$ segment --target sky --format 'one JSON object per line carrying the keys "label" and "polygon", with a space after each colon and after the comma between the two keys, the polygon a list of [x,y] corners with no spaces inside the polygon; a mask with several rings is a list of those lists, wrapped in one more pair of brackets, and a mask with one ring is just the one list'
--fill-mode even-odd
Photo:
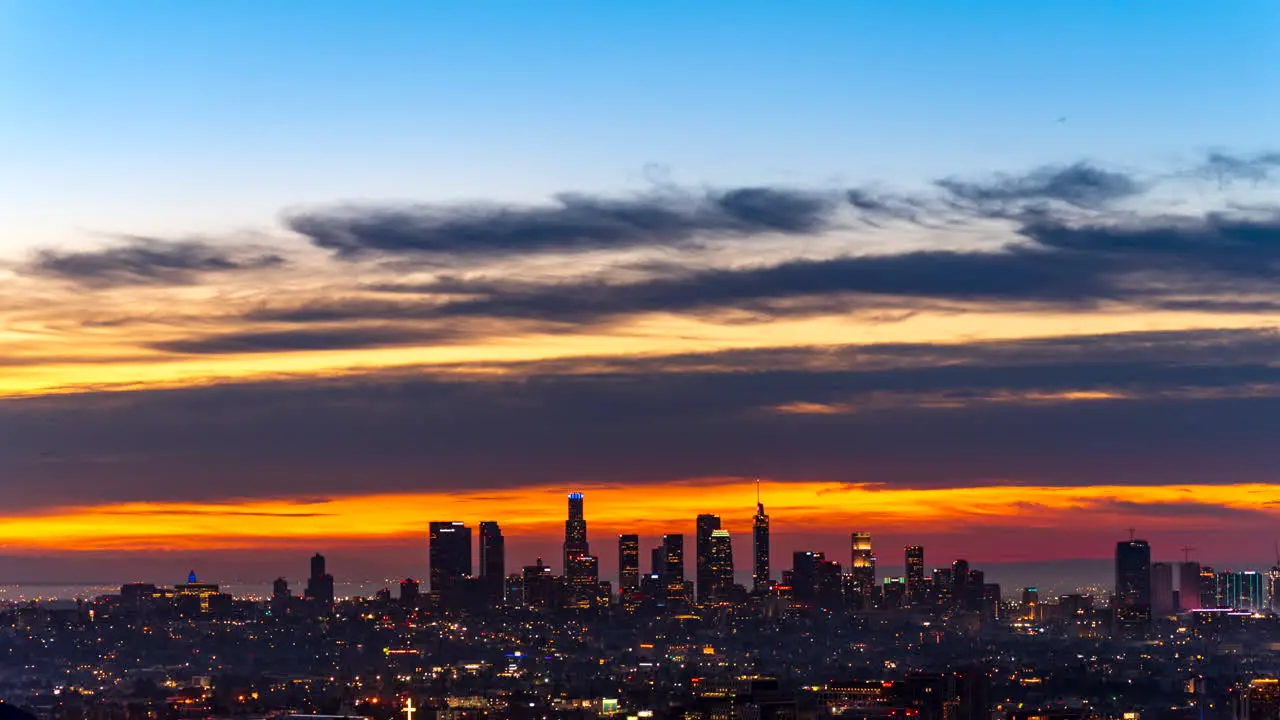
{"label": "sky", "polygon": [[927,562],[1027,568],[1106,559],[1132,527],[1164,558],[1258,567],[1276,562],[1280,401],[1280,187],[1280,8],[1270,2],[893,2],[345,3],[8,1],[0,10],[0,581],[163,580],[192,564],[255,580],[300,573],[316,550],[383,577],[426,574],[425,530],[430,520],[501,521],[513,569],[556,550],[568,490],[585,491],[593,548],[611,573],[617,532],[691,532],[696,513],[721,513],[745,568],[756,477],[774,522],[776,571],[800,548],[847,560],[849,531],[869,530],[885,571],[901,565],[902,545],[924,543]]}

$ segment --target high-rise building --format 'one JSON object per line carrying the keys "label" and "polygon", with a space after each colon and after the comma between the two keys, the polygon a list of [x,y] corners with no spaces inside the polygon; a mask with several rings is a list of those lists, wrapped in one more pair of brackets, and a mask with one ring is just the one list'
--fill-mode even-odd
{"label": "high-rise building", "polygon": [[310,573],[309,577],[320,577],[326,575],[326,560],[324,556],[318,553],[310,559]]}
{"label": "high-rise building", "polygon": [[662,576],[666,590],[668,605],[688,600],[685,589],[684,540],[683,534],[668,534],[663,536],[662,554],[664,565]]}
{"label": "high-rise building", "polygon": [[639,536],[635,534],[621,534],[619,538],[619,592],[633,592],[639,590],[640,580]]}
{"label": "high-rise building", "polygon": [[429,528],[430,590],[442,594],[460,591],[464,581],[472,575],[472,554],[471,529],[462,522],[456,521],[432,521]]}
{"label": "high-rise building", "polygon": [[664,565],[663,570],[664,579],[670,582],[683,582],[685,576],[684,555],[684,534],[668,534],[663,536],[662,556]]}
{"label": "high-rise building", "polygon": [[1174,605],[1173,568],[1172,563],[1160,562],[1151,564],[1151,609],[1153,616],[1163,617],[1173,614],[1176,610]]}
{"label": "high-rise building", "polygon": [[712,596],[714,581],[711,570],[711,536],[714,531],[720,529],[721,521],[719,515],[709,514],[699,514],[696,519],[695,555],[695,573],[697,602],[702,603],[708,601]]}
{"label": "high-rise building", "polygon": [[551,605],[555,594],[554,590],[555,586],[552,569],[544,564],[542,558],[538,557],[535,565],[523,567],[521,575],[522,595],[523,604],[529,607],[546,608]]}
{"label": "high-rise building", "polygon": [[505,541],[498,522],[494,521],[481,521],[479,528],[479,574],[481,587],[486,601],[491,604],[499,604],[503,601],[506,572],[505,565]]}
{"label": "high-rise building", "polygon": [[598,556],[579,554],[568,557],[569,564],[566,579],[570,596],[568,599],[570,604],[579,607],[588,607],[596,603],[598,598],[599,574]]}
{"label": "high-rise building", "polygon": [[916,545],[905,546],[904,559],[907,598],[910,604],[921,604],[924,599],[924,550],[922,546]]}
{"label": "high-rise building", "polygon": [[1262,573],[1251,571],[1225,571],[1218,574],[1218,594],[1220,606],[1241,611],[1260,612],[1266,609],[1265,588],[1265,581]]}
{"label": "high-rise building", "polygon": [[765,513],[764,504],[760,501],[759,488],[759,480],[756,484],[757,494],[757,502],[756,511],[753,521],[752,547],[753,551],[753,590],[758,593],[768,590],[771,584],[770,551],[770,517]]}
{"label": "high-rise building", "polygon": [[710,591],[707,596],[707,600],[723,600],[728,599],[734,584],[734,567],[732,543],[731,536],[727,530],[714,529],[709,540],[708,579],[710,583]]}
{"label": "high-rise building", "polygon": [[793,564],[791,574],[791,581],[793,597],[797,602],[811,604],[817,602],[819,570],[821,565],[825,563],[825,553],[814,551],[794,551],[793,556]]}
{"label": "high-rise building", "polygon": [[1141,631],[1150,625],[1152,607],[1150,546],[1145,540],[1131,539],[1117,543],[1115,558],[1115,589],[1113,597],[1117,623],[1120,628],[1133,631]]}
{"label": "high-rise building", "polygon": [[951,572],[951,579],[952,583],[951,590],[952,605],[956,610],[965,611],[972,610],[970,603],[971,598],[970,581],[970,567],[968,561],[964,559],[957,559],[953,561]]}
{"label": "high-rise building", "polygon": [[565,523],[565,534],[563,550],[563,565],[566,576],[569,574],[570,558],[579,555],[589,555],[590,551],[587,536],[587,527],[584,511],[584,495],[579,492],[571,492],[568,496],[568,517]]}
{"label": "high-rise building", "polygon": [[1032,620],[1037,619],[1039,602],[1038,589],[1034,587],[1024,587],[1022,594],[1022,610],[1021,617],[1024,619]]}
{"label": "high-rise building", "polygon": [[876,584],[875,573],[875,566],[876,560],[873,554],[871,536],[868,532],[852,532],[851,537],[851,557],[850,570],[852,585],[856,593],[862,597],[864,604],[870,601]]}
{"label": "high-rise building", "polygon": [[899,608],[906,602],[905,583],[905,577],[886,577],[883,581],[881,593],[883,608]]}
{"label": "high-rise building", "polygon": [[1216,608],[1221,607],[1220,598],[1218,592],[1217,576],[1212,566],[1203,565],[1199,566],[1200,574],[1199,582],[1200,594],[1200,604],[1201,608]]}
{"label": "high-rise building", "polygon": [[418,601],[420,589],[420,585],[417,580],[410,578],[406,578],[400,582],[399,598],[402,603],[408,605],[412,605]]}
{"label": "high-rise building", "polygon": [[334,579],[326,570],[326,561],[323,555],[318,553],[311,558],[310,564],[311,572],[304,595],[322,606],[328,607],[334,604]]}
{"label": "high-rise building", "polygon": [[1200,566],[1198,562],[1187,561],[1179,564],[1178,575],[1178,610],[1183,611],[1193,610],[1201,608],[1200,577]]}
{"label": "high-rise building", "polygon": [[1267,592],[1268,606],[1273,613],[1280,613],[1280,558],[1277,558],[1277,564],[1270,569],[1267,575]]}
{"label": "high-rise building", "polygon": [[666,570],[665,546],[661,544],[652,548],[650,552],[650,559],[651,563],[650,570],[651,575],[665,576]]}
{"label": "high-rise building", "polygon": [[1001,588],[998,583],[982,583],[982,603],[981,612],[984,618],[994,620],[998,620],[1003,617],[1002,608],[1002,599]]}

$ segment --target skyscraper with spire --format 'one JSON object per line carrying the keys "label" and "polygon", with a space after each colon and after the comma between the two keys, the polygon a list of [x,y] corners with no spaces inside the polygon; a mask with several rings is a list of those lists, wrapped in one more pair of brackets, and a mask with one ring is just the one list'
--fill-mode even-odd
{"label": "skyscraper with spire", "polygon": [[768,590],[771,584],[770,571],[770,519],[764,510],[764,506],[760,499],[760,483],[757,478],[756,483],[757,504],[753,524],[753,591],[758,592],[763,592]]}

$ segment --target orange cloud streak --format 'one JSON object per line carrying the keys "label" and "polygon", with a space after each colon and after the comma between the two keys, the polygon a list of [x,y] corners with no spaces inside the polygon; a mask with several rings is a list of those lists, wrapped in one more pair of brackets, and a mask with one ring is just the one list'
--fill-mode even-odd
{"label": "orange cloud streak", "polygon": [[[527,487],[518,489],[447,493],[374,494],[315,499],[286,498],[214,503],[174,503],[142,502],[54,509],[31,514],[0,516],[0,550],[7,552],[174,550],[219,550],[296,547],[317,540],[360,542],[424,537],[430,520],[500,520],[508,537],[555,537],[563,530],[564,487]],[[867,529],[876,532],[957,532],[1005,528],[1118,528],[1138,516],[1146,527],[1211,527],[1226,521],[1224,514],[1251,512],[1274,517],[1280,504],[1280,484],[1052,487],[1009,485],[930,489],[896,489],[825,482],[767,483],[761,486],[776,532],[799,533],[829,530]],[[748,532],[755,491],[747,480],[721,478],[643,485],[595,485],[576,488],[585,492],[592,534],[690,532],[693,518],[699,512],[720,512],[729,531]]]}

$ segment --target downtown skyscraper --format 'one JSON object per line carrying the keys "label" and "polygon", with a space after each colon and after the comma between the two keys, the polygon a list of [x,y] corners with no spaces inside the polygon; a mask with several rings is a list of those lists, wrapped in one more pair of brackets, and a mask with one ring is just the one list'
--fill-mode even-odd
{"label": "downtown skyscraper", "polygon": [[565,531],[563,549],[563,568],[566,576],[570,575],[571,558],[581,555],[588,555],[590,551],[587,536],[587,527],[584,510],[584,495],[579,492],[571,492],[568,496],[568,517],[565,523]]}
{"label": "downtown skyscraper", "polygon": [[479,574],[485,600],[492,604],[500,604],[503,598],[506,574],[505,569],[505,540],[497,521],[482,521],[479,527]]}
{"label": "downtown skyscraper", "polygon": [[1151,550],[1146,540],[1132,539],[1117,543],[1115,558],[1115,584],[1114,597],[1116,621],[1121,628],[1137,632],[1144,631],[1150,626],[1152,614],[1151,571]]}
{"label": "downtown skyscraper", "polygon": [[695,562],[695,573],[697,602],[702,603],[708,601],[712,596],[712,589],[716,585],[711,566],[712,533],[721,528],[721,520],[718,515],[710,514],[701,514],[696,517]]}
{"label": "downtown skyscraper", "polygon": [[758,593],[767,591],[771,585],[770,568],[770,518],[765,512],[763,504],[760,500],[759,491],[759,481],[756,482],[757,500],[756,511],[753,522],[753,591]]}
{"label": "downtown skyscraper", "polygon": [[[734,586],[734,567],[732,541],[729,531],[722,529],[714,529],[709,539],[708,562],[708,570],[707,574],[710,586],[705,600],[716,601],[729,600]],[[701,588],[699,588],[700,602],[704,601]]]}
{"label": "downtown skyscraper", "polygon": [[872,541],[870,533],[855,531],[850,536],[851,561],[850,566],[850,579],[855,594],[865,603],[869,602],[873,594],[876,582],[876,560],[872,550]]}
{"label": "downtown skyscraper", "polygon": [[584,510],[584,495],[579,492],[571,492],[568,496],[568,517],[565,523],[564,558],[564,574],[572,601],[580,606],[594,602],[598,592],[599,574],[598,557],[590,555],[587,537],[587,527]]}
{"label": "downtown skyscraper", "polygon": [[924,600],[925,577],[924,550],[922,546],[916,545],[905,546],[904,553],[904,562],[905,590],[909,604],[921,604]]}
{"label": "downtown skyscraper", "polygon": [[430,588],[432,592],[447,593],[461,588],[462,582],[472,574],[472,556],[471,529],[462,522],[456,521],[432,521],[429,526]]}
{"label": "downtown skyscraper", "polygon": [[640,588],[640,561],[639,538],[638,534],[621,534],[619,538],[619,558],[618,562],[619,574],[618,592],[634,592]]}

